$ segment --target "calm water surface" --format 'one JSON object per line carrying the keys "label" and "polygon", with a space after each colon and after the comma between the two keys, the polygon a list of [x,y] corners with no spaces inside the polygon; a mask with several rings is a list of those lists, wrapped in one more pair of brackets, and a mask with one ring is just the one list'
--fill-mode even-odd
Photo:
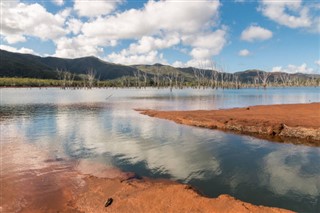
{"label": "calm water surface", "polygon": [[[48,151],[56,159],[85,159],[117,167],[124,171],[131,171],[143,176],[155,178],[166,178],[193,185],[206,195],[212,197],[222,194],[229,194],[241,200],[260,205],[274,206],[302,212],[320,212],[320,148],[275,143],[250,137],[231,134],[219,131],[179,125],[172,122],[141,115],[132,109],[144,108],[167,110],[217,109],[266,104],[299,103],[320,102],[319,88],[295,88],[224,90],[177,90],[170,93],[168,89],[160,90],[150,88],[141,90],[129,89],[62,90],[57,88],[47,89],[10,89],[1,89],[1,108],[0,115],[2,144],[17,141],[35,146],[40,149]],[[24,168],[17,165],[15,169],[18,174]],[[3,169],[8,167],[6,161],[2,160]]]}

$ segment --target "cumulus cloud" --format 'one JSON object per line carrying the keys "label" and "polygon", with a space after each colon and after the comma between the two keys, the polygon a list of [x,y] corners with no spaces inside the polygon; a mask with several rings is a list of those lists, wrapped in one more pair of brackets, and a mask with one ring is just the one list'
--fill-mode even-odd
{"label": "cumulus cloud", "polygon": [[163,55],[158,53],[158,51],[151,51],[147,53],[141,54],[127,54],[123,51],[117,54],[118,53],[115,53],[109,54],[106,58],[106,60],[112,61],[114,63],[125,64],[129,65],[140,64],[151,64],[158,63],[167,64],[167,62],[163,59]]}
{"label": "cumulus cloud", "polygon": [[17,48],[5,45],[0,45],[0,49],[12,52],[20,53],[35,54],[37,54],[31,49],[22,47],[22,48],[17,49]]}
{"label": "cumulus cloud", "polygon": [[[119,52],[115,52],[105,57],[112,61],[127,64],[145,63],[165,62],[160,50],[168,48],[173,48],[179,44],[181,48],[190,47],[190,52],[184,52],[192,56],[191,60],[206,60],[215,55],[219,54],[227,42],[226,36],[227,28],[223,26],[219,29],[212,30],[219,27],[219,10],[220,4],[219,0],[205,0],[198,2],[190,1],[186,2],[174,1],[147,1],[142,8],[135,8],[123,11],[116,11],[117,7],[123,0],[108,1],[108,0],[95,1],[90,4],[86,1],[74,0],[73,6],[57,13],[50,13],[41,4],[13,1],[5,1],[2,5],[3,17],[1,33],[3,40],[10,44],[27,41],[28,37],[35,37],[45,40],[52,40],[56,47],[54,56],[72,58],[90,55],[100,56],[103,52],[104,48],[117,45],[119,40],[135,40],[126,48]],[[62,0],[51,0],[59,6],[66,2]]]}
{"label": "cumulus cloud", "polygon": [[[136,43],[131,44],[128,48],[123,50],[119,53],[113,53],[108,56],[107,55],[107,59],[114,61],[117,63],[132,64],[138,64],[132,59],[138,59],[139,63],[142,63],[144,58],[146,64],[152,64],[158,62],[164,63],[163,57],[158,57],[157,51],[162,49],[169,48],[175,45],[182,44],[187,45],[193,47],[189,55],[192,56],[192,61],[188,62],[193,64],[197,61],[210,60],[211,57],[220,53],[220,52],[226,43],[226,29],[220,29],[213,32],[205,33],[197,35],[191,35],[181,36],[177,33],[169,34],[165,35],[162,39],[161,37],[144,36]],[[151,52],[154,54],[147,54]]]}
{"label": "cumulus cloud", "polygon": [[190,46],[194,47],[191,51],[190,55],[195,59],[202,60],[208,59],[213,56],[219,54],[225,45],[227,41],[226,39],[227,29],[224,27],[221,28],[223,29],[219,29],[213,32],[206,33],[193,35],[184,36],[182,39],[184,44],[190,45]]}
{"label": "cumulus cloud", "polygon": [[106,37],[112,39],[126,39],[139,38],[148,35],[153,35],[165,32],[190,33],[195,33],[204,28],[208,28],[214,24],[215,24],[215,20],[218,16],[219,1],[215,0],[207,0],[209,1],[193,2],[165,1],[149,1],[142,9],[132,9],[110,16],[104,17],[100,17],[83,25],[82,31],[85,36]]}
{"label": "cumulus cloud", "polygon": [[212,60],[213,59],[208,59],[200,60],[196,59],[192,59],[188,61],[184,63],[185,62],[179,61],[174,61],[176,62],[172,63],[172,66],[177,67],[194,67],[204,69],[213,69],[211,68],[217,69],[217,68]]}
{"label": "cumulus cloud", "polygon": [[180,41],[178,34],[167,35],[167,36],[163,38],[148,36],[144,36],[137,42],[130,45],[127,49],[123,49],[120,53],[112,53],[107,56],[106,59],[111,61],[115,63],[119,63],[131,65],[134,64],[153,64],[158,62],[163,63],[167,62],[163,59],[163,55],[159,54],[157,50],[161,49],[168,48],[179,43]]}
{"label": "cumulus cloud", "polygon": [[118,4],[122,3],[122,0],[111,0],[113,1],[108,0],[91,1],[75,0],[74,0],[74,9],[77,13],[79,16],[88,17],[95,17],[101,15],[106,15],[114,11],[116,8]]}
{"label": "cumulus cloud", "polygon": [[276,66],[272,68],[272,72],[278,72],[295,73],[299,73],[310,74],[315,73],[315,70],[312,68],[308,67],[306,63],[304,63],[299,66],[290,64],[286,67],[278,66]]}
{"label": "cumulus cloud", "polygon": [[242,49],[244,50],[240,50],[238,54],[239,56],[243,56],[244,57],[250,55],[250,51],[246,49]]}
{"label": "cumulus cloud", "polygon": [[[262,0],[261,3],[261,7],[260,9],[265,16],[278,23],[287,26],[291,28],[306,27],[310,26],[311,25],[311,21],[309,16],[308,15],[308,10],[306,7],[302,7],[301,5],[302,1],[301,0],[289,1],[276,1]],[[295,15],[291,15],[286,12],[288,11],[294,12],[297,14]]]}
{"label": "cumulus cloud", "polygon": [[[98,37],[120,39],[137,39],[137,42],[132,44],[127,48],[118,53],[113,53],[105,57],[114,62],[128,64],[146,63],[165,62],[157,50],[159,50],[172,47],[179,44],[187,45],[193,48],[189,54],[195,60],[204,60],[220,53],[226,43],[226,38],[227,28],[223,26],[222,28],[212,32],[210,27],[217,24],[219,2],[215,0],[208,0],[210,1],[194,2],[160,1],[150,1],[141,9],[132,9],[116,15],[105,17],[100,17],[93,21],[84,25],[82,29],[83,34],[89,37],[93,36]],[[105,28],[110,30],[93,31],[92,29],[97,29],[93,26],[103,26],[101,29]],[[140,20],[149,20],[143,22]]]}
{"label": "cumulus cloud", "polygon": [[260,6],[258,10],[262,12],[262,14],[272,20],[281,25],[286,26],[290,28],[305,28],[312,32],[316,32],[320,33],[320,19],[319,14],[317,10],[319,10],[316,5],[309,2],[311,4],[303,4],[302,0],[288,1],[277,1],[261,0]]}
{"label": "cumulus cloud", "polygon": [[274,72],[281,72],[282,70],[282,66],[276,66],[274,67],[273,67],[271,71]]}
{"label": "cumulus cloud", "polygon": [[78,36],[70,38],[66,37],[63,37],[56,40],[55,43],[57,47],[54,56],[60,57],[71,58],[82,57],[91,55],[96,56],[102,53],[103,51],[102,45],[103,46],[114,46],[118,43],[114,40],[103,40],[96,38],[90,38],[83,35],[78,35]]}
{"label": "cumulus cloud", "polygon": [[320,59],[313,62],[315,63],[315,64],[319,66],[320,66]]}
{"label": "cumulus cloud", "polygon": [[273,34],[270,30],[263,28],[259,26],[252,25],[248,27],[241,33],[241,40],[252,42],[257,41],[261,41],[266,40],[272,38]]}
{"label": "cumulus cloud", "polygon": [[168,48],[177,44],[180,42],[180,39],[178,34],[170,34],[172,35],[168,35],[163,38],[164,39],[150,36],[144,36],[136,43],[132,43],[127,51],[127,53],[132,54],[141,54],[149,52],[155,50],[161,49]]}
{"label": "cumulus cloud", "polygon": [[67,33],[63,26],[66,18],[70,14],[70,10],[64,10],[54,15],[50,13],[43,7],[39,4],[29,4],[14,2],[6,1],[1,3],[2,11],[2,26],[0,34],[4,36],[4,40],[11,44],[18,42],[22,42],[26,41],[25,36],[34,36],[39,38],[43,40],[54,39]]}

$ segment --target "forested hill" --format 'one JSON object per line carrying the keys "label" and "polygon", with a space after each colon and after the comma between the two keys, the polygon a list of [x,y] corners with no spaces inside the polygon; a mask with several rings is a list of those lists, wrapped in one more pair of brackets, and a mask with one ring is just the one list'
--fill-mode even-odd
{"label": "forested hill", "polygon": [[[184,82],[193,82],[202,77],[206,78],[209,81],[213,72],[210,70],[201,70],[190,67],[188,68],[176,68],[171,66],[158,64],[150,65],[140,65],[128,66],[117,64],[109,63],[92,56],[73,59],[68,59],[53,57],[42,57],[29,54],[24,54],[9,52],[4,50],[0,50],[1,63],[0,70],[0,77],[23,77],[45,79],[58,79],[59,77],[57,71],[58,70],[64,71],[77,74],[78,80],[83,74],[87,74],[88,70],[94,70],[96,79],[103,80],[109,80],[118,79],[122,77],[129,77],[139,76],[140,78],[147,77],[150,81],[156,76],[162,76],[163,79],[168,79],[171,77],[178,76],[183,79]],[[263,76],[266,72],[258,70],[247,70],[231,74],[233,73],[224,73],[220,72],[216,77],[222,81],[232,81],[236,80],[243,83],[253,83],[257,80],[261,82]],[[269,73],[268,80],[271,82],[283,80],[284,77],[288,79],[297,79],[304,80],[308,79],[319,78],[319,75],[311,75],[298,73],[289,75],[285,73],[276,72],[274,73]]]}
{"label": "forested hill", "polygon": [[77,74],[86,74],[88,70],[92,69],[96,72],[96,76],[101,78],[101,80],[114,79],[124,76],[133,76],[133,72],[136,71],[136,68],[116,64],[108,63],[99,59],[95,57],[87,57],[72,59],[68,59],[53,57],[42,57],[29,54],[24,54],[8,52],[9,51],[0,50],[1,63],[0,72],[0,77],[27,77],[31,78],[54,79],[58,79],[57,69]]}

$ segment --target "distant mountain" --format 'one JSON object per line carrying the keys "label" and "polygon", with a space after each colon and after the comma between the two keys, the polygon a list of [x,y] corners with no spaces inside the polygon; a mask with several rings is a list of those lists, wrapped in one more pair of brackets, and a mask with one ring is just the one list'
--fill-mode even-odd
{"label": "distant mountain", "polygon": [[[186,68],[177,68],[167,65],[158,64],[150,65],[138,65],[128,66],[110,63],[103,61],[93,56],[73,59],[68,59],[53,57],[42,57],[29,54],[23,54],[10,52],[0,49],[1,66],[0,67],[0,77],[23,77],[47,79],[58,79],[57,69],[77,74],[78,78],[82,74],[86,74],[89,69],[95,70],[97,79],[104,80],[110,80],[120,78],[124,76],[133,76],[137,75],[139,69],[140,74],[146,73],[149,79],[153,76],[159,73],[163,76],[175,73],[184,78],[184,82],[190,82],[195,80],[194,73],[194,68],[190,67]],[[247,70],[234,73],[233,75],[238,77],[238,80],[243,83],[253,83],[254,79],[258,77],[258,73],[265,73],[264,71],[256,70]],[[291,79],[297,79],[304,80],[312,78],[319,78],[319,75],[315,75],[298,73],[289,75]],[[270,74],[269,79],[271,82],[276,81],[280,81],[284,76],[289,74],[279,72],[274,72]],[[230,81],[233,76],[229,73],[226,73],[217,78],[223,78]],[[209,70],[205,70],[205,74],[208,78],[212,72]]]}
{"label": "distant mountain", "polygon": [[89,69],[93,69],[96,73],[96,77],[100,77],[100,80],[115,79],[124,76],[133,76],[133,74],[137,69],[133,67],[115,64],[105,62],[95,57],[87,57],[72,59],[68,59],[53,57],[42,57],[29,54],[24,54],[8,52],[9,51],[0,50],[1,65],[0,70],[0,77],[28,77],[32,78],[55,79],[59,78],[56,71],[57,69],[73,73],[80,74],[86,74]]}

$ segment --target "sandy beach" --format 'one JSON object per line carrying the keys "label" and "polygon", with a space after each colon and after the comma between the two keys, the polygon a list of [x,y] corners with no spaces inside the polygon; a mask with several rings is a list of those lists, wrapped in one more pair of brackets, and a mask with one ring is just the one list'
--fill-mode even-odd
{"label": "sandy beach", "polygon": [[320,103],[311,103],[309,104],[290,104],[278,105],[252,106],[244,108],[239,108],[215,110],[178,111],[163,111],[136,109],[142,113],[142,114],[163,119],[171,120],[177,123],[182,124],[213,129],[218,129],[243,134],[253,135],[262,138],[270,139],[275,141],[314,146],[320,146]]}

